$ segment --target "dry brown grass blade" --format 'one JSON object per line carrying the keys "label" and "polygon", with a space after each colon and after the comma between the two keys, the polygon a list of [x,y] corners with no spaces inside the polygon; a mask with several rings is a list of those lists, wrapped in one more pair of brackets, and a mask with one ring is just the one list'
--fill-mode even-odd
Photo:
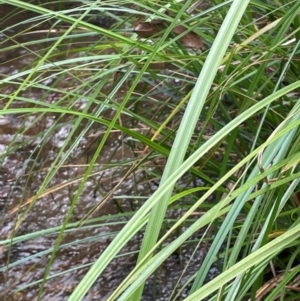
{"label": "dry brown grass blade", "polygon": [[[274,277],[266,283],[257,291],[255,299],[257,301],[263,301],[267,294],[271,292],[273,288],[274,288],[283,280],[286,275],[286,271],[283,272],[275,277]],[[300,280],[300,275],[298,275],[287,285],[284,287],[287,289],[297,291],[299,290]],[[280,297],[281,296],[276,296],[274,300]],[[289,270],[291,272],[295,269],[293,268]],[[250,300],[251,299],[247,300],[250,301]]]}

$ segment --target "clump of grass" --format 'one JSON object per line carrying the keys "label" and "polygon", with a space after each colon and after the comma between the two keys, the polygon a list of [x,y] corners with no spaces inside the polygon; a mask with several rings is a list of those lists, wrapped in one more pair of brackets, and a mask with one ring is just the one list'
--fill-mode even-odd
{"label": "clump of grass", "polygon": [[[93,285],[137,233],[143,233],[136,265],[113,290],[107,300],[141,300],[145,281],[173,254],[185,247],[191,237],[196,237],[195,250],[203,249],[205,254],[194,275],[187,274],[189,279],[180,287],[174,286],[169,294],[170,301],[184,289],[190,293],[183,300],[246,300],[272,300],[277,297],[293,300],[300,299],[297,290],[299,263],[299,125],[298,74],[299,30],[298,3],[287,1],[271,3],[236,0],[205,5],[197,1],[175,2],[97,2],[68,7],[58,2],[56,8],[48,5],[41,6],[15,1],[8,2],[22,10],[34,12],[33,16],[23,24],[13,24],[5,29],[1,50],[4,56],[10,51],[20,51],[20,73],[9,72],[1,78],[2,116],[20,120],[20,125],[2,155],[2,164],[21,148],[32,148],[21,172],[13,178],[14,186],[24,183],[30,195],[24,194],[16,207],[6,212],[5,221],[14,218],[14,224],[1,243],[9,255],[17,243],[51,234],[56,240],[44,255],[51,254],[41,279],[26,286],[38,284],[37,300],[41,300],[50,276],[51,268],[60,251],[67,247],[66,240],[70,228],[74,232],[93,227],[112,226],[122,219],[111,242],[91,265],[80,283],[73,288],[68,300],[82,300]],[[65,187],[70,191],[68,208],[59,226],[23,235],[18,231],[40,200]],[[91,179],[101,199],[79,217],[78,223],[72,223]],[[89,148],[85,164],[63,181],[58,181],[61,172],[74,167],[74,162]],[[133,31],[138,23],[153,26],[154,34],[146,37]],[[187,45],[186,38],[201,38],[207,49],[202,52]],[[109,20],[107,28],[100,27],[89,17],[97,12]],[[90,219],[113,198],[111,215]],[[103,176],[110,174],[116,178],[108,190],[97,184]],[[218,259],[219,275],[206,283],[209,272]],[[3,270],[9,279],[9,269],[23,261],[11,262],[8,254]],[[52,137],[59,137],[67,125],[69,129],[62,142],[55,145]],[[134,190],[118,193],[120,187],[126,188],[129,178],[134,184]],[[36,34],[39,46],[30,39],[18,42],[30,34]],[[107,145],[115,145],[114,151],[106,157]],[[36,187],[31,186],[38,174],[43,177]],[[85,243],[85,237],[78,241],[74,238],[70,245]],[[180,25],[186,29],[179,34],[173,29]],[[160,184],[154,193],[151,189],[154,180]],[[182,277],[191,266],[187,263],[182,269]],[[55,155],[45,157],[44,152],[50,149]],[[49,118],[53,121],[49,127],[44,122]],[[130,198],[130,213],[125,199]],[[97,234],[88,238],[97,242]],[[171,213],[181,213],[175,220]],[[145,183],[149,183],[150,189],[145,189]],[[276,280],[276,286],[267,285]],[[92,137],[94,143],[85,142]]]}

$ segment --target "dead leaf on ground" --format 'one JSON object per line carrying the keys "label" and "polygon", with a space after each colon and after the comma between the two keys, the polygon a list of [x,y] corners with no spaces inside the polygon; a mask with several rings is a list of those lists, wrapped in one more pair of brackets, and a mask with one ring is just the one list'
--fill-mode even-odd
{"label": "dead leaf on ground", "polygon": [[[184,45],[188,47],[200,49],[204,50],[205,48],[205,47],[200,36],[195,33],[196,32],[190,31],[192,32],[187,32],[184,36],[180,38],[180,40],[182,43]],[[179,35],[187,31],[187,30],[184,26],[180,25],[175,27],[174,27],[172,31],[175,35]]]}
{"label": "dead leaf on ground", "polygon": [[[134,28],[134,32],[136,32],[140,38],[150,38],[150,37],[162,35],[163,31],[165,30],[167,25],[165,21],[159,20],[154,20],[150,22],[141,22]],[[183,35],[180,39],[180,40],[184,46],[203,50],[205,49],[205,47],[199,35],[198,35],[194,32],[187,32],[187,33]],[[180,35],[188,30],[184,27],[185,26],[179,25],[172,29],[172,33],[176,36]]]}
{"label": "dead leaf on ground", "polygon": [[150,22],[141,22],[135,27],[134,32],[136,32],[140,38],[149,38],[162,31],[163,29],[164,31],[164,27],[162,22],[158,24],[157,22],[157,24]]}

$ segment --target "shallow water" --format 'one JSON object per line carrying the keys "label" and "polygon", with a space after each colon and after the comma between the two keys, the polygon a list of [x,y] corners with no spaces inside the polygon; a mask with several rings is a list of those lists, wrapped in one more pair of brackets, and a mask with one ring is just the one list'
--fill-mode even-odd
{"label": "shallow water", "polygon": [[[105,127],[96,123],[92,124],[88,132],[77,142],[71,138],[70,143],[74,143],[74,147],[69,154],[67,148],[62,150],[72,130],[75,120],[66,115],[61,118],[56,114],[36,115],[11,114],[1,116],[0,124],[0,207],[2,220],[0,233],[2,241],[12,237],[26,235],[62,225],[80,186],[84,175],[105,131]],[[76,223],[89,218],[90,223],[74,226],[66,234],[51,266],[49,274],[52,278],[46,282],[41,300],[58,301],[66,300],[92,264],[105,249],[130,216],[125,214],[136,209],[158,187],[154,177],[148,175],[141,168],[125,179],[121,180],[136,157],[136,151],[144,149],[116,130],[109,137],[96,162],[93,172],[84,185],[69,222]],[[1,263],[0,286],[1,300],[34,300],[38,294],[43,276],[58,234],[58,231],[17,242],[7,248],[1,247],[0,259]],[[195,247],[195,243],[189,243],[179,252],[170,256],[159,270],[146,283],[143,300],[167,300],[180,276],[179,287],[183,285],[192,274],[196,272],[203,257],[204,251],[198,248],[185,274],[181,275]],[[23,35],[15,39],[9,39],[23,28],[13,27],[3,33],[0,39],[6,47],[13,46],[13,51],[0,52],[0,75],[12,78],[12,84],[0,86],[1,100],[0,105],[3,110],[20,83],[13,84],[13,76],[32,68],[32,64],[41,48],[41,44],[32,44],[25,48],[15,47],[16,43],[29,42],[39,38],[40,33]],[[133,268],[142,238],[142,234],[137,234],[134,238],[122,251],[125,256],[120,256],[113,261],[89,291],[84,300],[105,300]],[[22,89],[18,95],[29,99],[51,103],[59,101],[61,96],[59,92],[45,93],[43,89]],[[21,13],[9,18],[2,17],[14,14],[11,6],[2,6],[1,29],[6,28],[20,21],[33,17],[31,13]],[[45,184],[50,169],[58,157],[63,158],[67,154],[67,158],[49,181]],[[44,74],[41,82],[46,88],[56,82],[57,78],[53,78],[51,74]],[[88,102],[88,93],[74,103],[77,110],[82,110]],[[165,159],[153,161],[152,170],[162,172]],[[24,101],[20,98],[14,100],[8,107],[17,109],[24,106]],[[180,216],[180,209],[169,213],[170,222]],[[67,79],[63,79],[55,86],[65,88],[71,84]],[[141,109],[153,115],[148,101],[141,105]],[[189,286],[181,292],[178,301],[187,295]],[[118,213],[122,215],[114,219],[100,218]],[[162,94],[158,86],[157,95],[162,99],[170,96]],[[106,195],[116,186],[112,196],[104,202]],[[128,117],[122,121],[130,127],[132,120]],[[214,267],[211,271],[211,279],[219,272]],[[86,122],[82,121],[78,135],[86,126]],[[108,110],[102,113],[108,118],[113,112]],[[42,190],[47,192],[38,196],[42,185],[46,185]],[[89,37],[84,43],[91,43],[94,39]],[[38,30],[48,28],[44,23]],[[142,85],[139,93],[145,93]],[[125,161],[129,164],[117,164]],[[195,185],[202,185],[197,180]],[[17,233],[12,232],[17,227]],[[166,116],[162,113],[159,118]],[[48,131],[54,127],[55,131]]]}

